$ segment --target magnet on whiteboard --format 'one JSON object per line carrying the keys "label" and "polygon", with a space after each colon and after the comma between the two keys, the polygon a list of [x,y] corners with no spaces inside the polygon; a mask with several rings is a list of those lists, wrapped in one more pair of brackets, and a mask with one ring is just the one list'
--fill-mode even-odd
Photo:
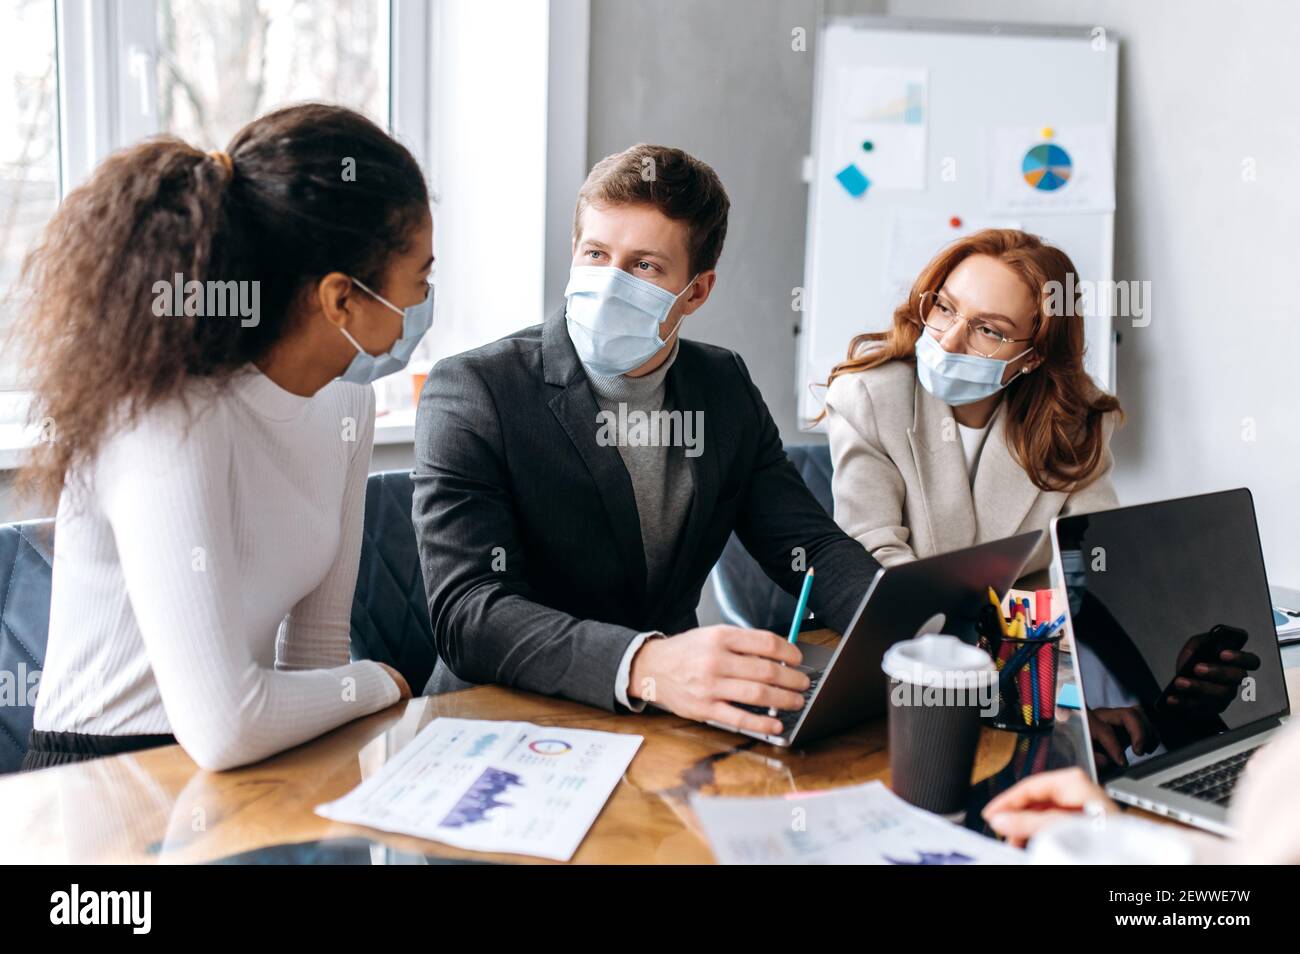
{"label": "magnet on whiteboard", "polygon": [[1040,136],[1044,139],[1051,139],[1054,135],[1054,129],[1050,126],[1044,126],[1040,131]]}
{"label": "magnet on whiteboard", "polygon": [[855,164],[851,163],[834,176],[849,194],[856,198],[864,194],[870,185],[870,181],[858,168]]}
{"label": "magnet on whiteboard", "polygon": [[949,221],[950,226],[954,228],[960,228],[962,224],[962,220],[957,216],[952,216]]}

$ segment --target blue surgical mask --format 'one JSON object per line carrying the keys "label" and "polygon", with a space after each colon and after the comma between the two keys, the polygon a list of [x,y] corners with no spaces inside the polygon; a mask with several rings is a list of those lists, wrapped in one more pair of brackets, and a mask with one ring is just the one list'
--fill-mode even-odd
{"label": "blue surgical mask", "polygon": [[1006,360],[962,353],[951,353],[943,349],[933,335],[923,330],[916,342],[915,349],[918,376],[923,387],[937,399],[951,406],[958,406],[977,402],[997,393],[1004,386],[1002,381],[1007,365],[1028,353],[1032,348]]}
{"label": "blue surgical mask", "polygon": [[[676,295],[669,291],[612,266],[574,266],[564,294],[567,300],[566,319],[569,336],[582,363],[596,374],[608,376],[624,374],[643,365],[668,342],[659,336],[659,326],[666,320],[677,300],[691,288],[697,275]],[[680,321],[669,337],[676,333]]]}
{"label": "blue surgical mask", "polygon": [[434,286],[430,283],[428,293],[422,302],[404,309],[398,307],[369,288],[359,280],[352,278],[354,283],[380,302],[403,317],[403,333],[387,352],[376,356],[366,352],[345,328],[338,328],[358,352],[340,378],[353,383],[366,384],[403,369],[407,364],[420,341],[431,326],[434,306]]}

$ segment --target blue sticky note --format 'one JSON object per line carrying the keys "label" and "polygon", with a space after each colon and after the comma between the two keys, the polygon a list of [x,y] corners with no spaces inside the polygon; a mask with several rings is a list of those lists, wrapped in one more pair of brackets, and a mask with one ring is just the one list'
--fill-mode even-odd
{"label": "blue sticky note", "polygon": [[865,193],[870,185],[870,181],[855,164],[851,163],[836,174],[836,178],[848,193],[854,197],[858,197]]}
{"label": "blue sticky note", "polygon": [[1077,685],[1072,683],[1063,683],[1059,688],[1057,700],[1057,705],[1063,708],[1076,709],[1081,709],[1081,701]]}

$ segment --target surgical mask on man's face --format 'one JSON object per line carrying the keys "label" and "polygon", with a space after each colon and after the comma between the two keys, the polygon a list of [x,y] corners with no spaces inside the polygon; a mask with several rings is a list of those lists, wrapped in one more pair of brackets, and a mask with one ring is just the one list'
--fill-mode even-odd
{"label": "surgical mask on man's face", "polygon": [[[659,329],[680,297],[692,287],[697,275],[677,294],[611,266],[573,266],[565,292],[567,329],[579,358],[587,368],[599,375],[611,376],[624,374],[643,365],[668,342],[659,336]],[[668,338],[677,333],[675,327]]]}

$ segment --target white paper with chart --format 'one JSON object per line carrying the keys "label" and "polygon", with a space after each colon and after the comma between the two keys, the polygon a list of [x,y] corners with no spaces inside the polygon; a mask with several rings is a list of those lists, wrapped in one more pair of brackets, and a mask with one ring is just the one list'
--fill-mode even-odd
{"label": "white paper with chart", "polygon": [[844,864],[931,865],[1025,864],[1024,853],[903,802],[879,781],[869,783],[813,793],[799,793],[781,797],[692,797],[691,805],[719,864]]}
{"label": "white paper with chart", "polygon": [[428,724],[378,772],[341,799],[316,807],[317,814],[331,819],[434,840],[465,849],[523,854],[558,860],[571,858],[639,748],[642,736],[513,722],[439,718]]}

